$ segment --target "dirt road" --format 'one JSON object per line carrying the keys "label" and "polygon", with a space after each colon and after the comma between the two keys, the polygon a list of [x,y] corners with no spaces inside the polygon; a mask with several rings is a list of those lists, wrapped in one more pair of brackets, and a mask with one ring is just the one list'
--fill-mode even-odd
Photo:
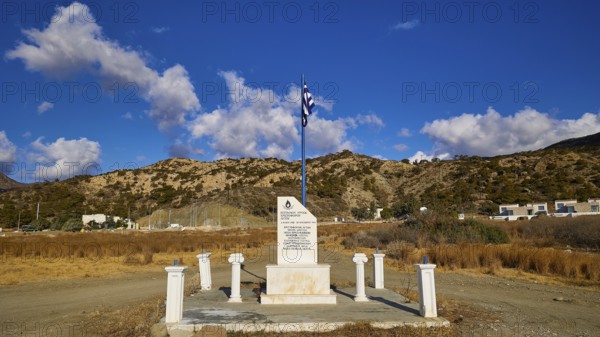
{"label": "dirt road", "polygon": [[1,305],[0,314],[3,320],[20,320],[48,322],[66,319],[74,315],[83,314],[93,308],[104,305],[109,306],[133,303],[142,299],[162,294],[166,288],[166,279],[162,273],[154,273],[150,274],[131,274],[116,278],[96,279],[87,279],[49,282],[19,285],[0,288],[0,297]]}
{"label": "dirt road", "polygon": [[[600,292],[564,286],[538,284],[524,280],[509,280],[489,275],[471,275],[449,272],[437,272],[436,279],[438,294],[459,303],[461,307],[452,309],[452,314],[464,336],[598,336],[600,329]],[[158,267],[156,273],[130,274],[114,278],[43,282],[0,288],[0,337],[16,336],[19,332],[37,336],[79,336],[84,328],[78,325],[86,314],[103,306],[115,308],[165,294],[166,286],[166,272]],[[330,261],[332,265],[332,281],[353,282],[355,275],[354,265],[348,256],[340,255]],[[387,287],[415,287],[417,277],[412,273],[403,273],[386,270],[385,281]],[[265,275],[265,260],[246,262],[241,281],[260,282]],[[213,288],[230,285],[230,272],[228,264],[213,267]],[[197,272],[197,268],[189,268],[186,273],[188,280]],[[366,267],[366,275],[370,276],[371,268],[370,262]],[[441,308],[440,314],[444,315],[445,308]]]}
{"label": "dirt road", "polygon": [[437,273],[438,293],[467,304],[479,311],[490,314],[491,319],[483,320],[478,320],[476,314],[463,322],[462,327],[466,330],[473,330],[482,336],[598,336],[600,332],[600,292],[573,288],[565,286],[547,285],[537,284],[529,281],[515,280],[508,280],[496,277],[483,275],[477,276],[452,273]]}

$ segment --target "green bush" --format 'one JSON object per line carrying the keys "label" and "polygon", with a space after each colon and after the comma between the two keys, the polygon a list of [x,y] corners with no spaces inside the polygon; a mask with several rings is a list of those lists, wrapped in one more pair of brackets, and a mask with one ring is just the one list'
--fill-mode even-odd
{"label": "green bush", "polygon": [[50,221],[44,218],[40,218],[37,220],[33,220],[29,223],[29,227],[30,226],[37,228],[38,230],[42,230],[49,229],[51,224]]}
{"label": "green bush", "polygon": [[346,248],[351,249],[359,247],[371,248],[378,247],[387,247],[388,244],[395,242],[408,242],[418,246],[430,244],[449,243],[474,243],[493,244],[508,243],[509,239],[508,234],[498,227],[487,225],[471,219],[462,221],[457,219],[439,215],[438,213],[431,212],[429,213],[411,217],[402,224],[386,229],[379,229],[366,232],[361,232],[353,234],[350,238],[345,239],[342,243]]}
{"label": "green bush", "polygon": [[508,243],[509,239],[508,235],[498,227],[489,226],[472,219],[462,221],[452,217],[441,216],[434,212],[423,214],[411,218],[406,221],[406,226],[413,229],[421,232],[428,241],[435,243],[461,243],[465,242],[476,243]]}
{"label": "green bush", "polygon": [[370,210],[366,207],[362,207],[360,208],[353,208],[351,209],[351,213],[354,218],[359,221],[365,220],[369,218],[371,214]]}
{"label": "green bush", "polygon": [[80,231],[83,227],[83,223],[81,219],[75,218],[71,218],[66,221],[62,227],[63,231]]}

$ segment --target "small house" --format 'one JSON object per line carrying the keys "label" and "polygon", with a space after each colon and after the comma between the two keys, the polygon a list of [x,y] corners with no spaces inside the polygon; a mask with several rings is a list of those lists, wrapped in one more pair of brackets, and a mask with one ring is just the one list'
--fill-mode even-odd
{"label": "small house", "polygon": [[591,198],[584,202],[578,202],[574,199],[564,200],[555,200],[555,213],[552,215],[558,217],[588,215],[600,215],[600,198]]}

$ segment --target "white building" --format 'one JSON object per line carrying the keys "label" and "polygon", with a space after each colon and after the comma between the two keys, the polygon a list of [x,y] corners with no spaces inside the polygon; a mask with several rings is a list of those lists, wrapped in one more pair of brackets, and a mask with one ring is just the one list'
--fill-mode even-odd
{"label": "white building", "polygon": [[90,215],[82,215],[82,221],[84,225],[88,225],[89,223],[93,221],[99,224],[103,223],[107,221],[107,216],[104,214],[94,214]]}
{"label": "white building", "polygon": [[374,216],[375,221],[376,220],[380,220],[381,218],[381,213],[383,210],[383,208],[376,208]]}
{"label": "white building", "polygon": [[576,199],[560,200],[555,200],[555,212],[553,216],[559,217],[587,215],[600,215],[600,198],[590,198],[586,202],[578,203]]}
{"label": "white building", "polygon": [[138,224],[126,218],[124,219],[118,216],[113,216],[102,214],[93,214],[89,215],[82,215],[82,221],[84,225],[87,225],[93,221],[98,224],[102,224],[112,219],[112,221],[116,223],[116,222],[121,221],[125,223],[128,229],[139,229]]}
{"label": "white building", "polygon": [[548,208],[547,203],[537,202],[529,203],[524,206],[520,206],[519,204],[505,204],[499,205],[499,214],[491,218],[498,220],[503,220],[512,221],[520,219],[528,219],[528,220],[541,214],[548,214]]}
{"label": "white building", "polygon": [[535,203],[530,203],[526,205],[528,215],[533,215],[548,214],[548,206],[546,202],[533,202]]}
{"label": "white building", "polygon": [[526,206],[521,206],[517,204],[504,204],[499,206],[499,214],[489,218],[500,220],[506,220],[511,221],[519,219],[530,219],[540,214],[545,214],[557,217],[572,217],[584,215],[600,215],[600,198],[591,198],[584,202],[579,202],[575,199],[554,200],[554,205],[555,213],[549,213],[547,203],[537,202],[526,204]]}

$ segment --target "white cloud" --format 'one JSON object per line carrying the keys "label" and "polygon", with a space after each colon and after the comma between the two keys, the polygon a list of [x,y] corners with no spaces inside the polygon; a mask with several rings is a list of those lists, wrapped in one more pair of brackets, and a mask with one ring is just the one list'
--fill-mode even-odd
{"label": "white cloud", "polygon": [[175,126],[184,124],[186,115],[191,115],[200,109],[200,104],[185,68],[178,64],[167,69],[161,74],[147,66],[144,56],[128,47],[122,47],[115,41],[111,41],[103,35],[102,28],[92,20],[89,8],[85,5],[76,2],[67,7],[58,7],[50,23],[44,30],[30,29],[23,31],[29,43],[20,42],[16,48],[5,53],[8,59],[21,59],[28,70],[41,72],[50,77],[59,77],[72,76],[82,72],[94,74],[105,85],[117,83],[136,83],[139,94],[152,105],[147,113],[158,123],[159,128],[163,131]]}
{"label": "white cloud", "polygon": [[44,101],[44,102],[39,105],[37,109],[39,114],[41,114],[54,107],[54,104],[49,102]]}
{"label": "white cloud", "polygon": [[358,123],[358,124],[365,125],[371,125],[377,127],[383,128],[385,125],[380,117],[373,113],[369,113],[371,114],[363,115],[357,115],[355,119]]}
{"label": "white cloud", "polygon": [[330,112],[333,110],[334,100],[330,100],[325,98],[321,96],[316,96],[314,97],[315,105],[324,109],[325,111]]}
{"label": "white cloud", "polygon": [[414,19],[406,22],[400,22],[391,27],[392,30],[411,30],[419,26],[419,21],[418,19]]}
{"label": "white cloud", "polygon": [[[229,95],[229,101],[227,107],[215,109],[211,112],[198,115],[194,120],[190,121],[187,127],[194,139],[208,138],[208,143],[217,152],[216,158],[231,157],[274,157],[286,159],[290,159],[294,144],[300,143],[298,109],[300,96],[298,87],[292,87],[289,92],[284,95],[279,95],[271,90],[247,86],[245,80],[233,71],[218,73],[225,80]],[[309,126],[306,130],[307,134],[307,143],[312,151],[321,153],[328,152],[336,152],[342,149],[352,149],[352,143],[347,140],[346,130],[355,126],[343,119],[331,120],[321,119],[316,111],[309,118]]]}
{"label": "white cloud", "polygon": [[23,138],[27,138],[31,137],[32,133],[29,131],[27,131],[23,133],[22,136]]}
{"label": "white cloud", "polygon": [[67,140],[62,137],[51,143],[43,143],[41,138],[36,139],[31,145],[33,151],[29,155],[29,160],[37,164],[37,179],[44,180],[64,179],[69,178],[75,175],[83,174],[96,173],[101,152],[101,148],[98,142],[88,140],[87,138],[82,138],[75,140]]}
{"label": "white cloud", "polygon": [[412,136],[412,134],[408,128],[402,128],[398,133],[397,135],[400,137],[408,137]]}
{"label": "white cloud", "polygon": [[356,128],[356,124],[352,118],[346,119],[327,120],[318,117],[318,114],[314,114],[309,117],[309,127],[305,128],[307,146],[312,150],[322,154],[339,152],[343,150],[354,150],[355,144],[347,138],[347,130]]}
{"label": "white cloud", "polygon": [[[8,138],[5,131],[0,131],[0,163],[7,163],[16,161],[16,152],[17,148]],[[0,167],[4,167],[6,165],[1,165]]]}
{"label": "white cloud", "polygon": [[385,126],[380,117],[373,113],[365,115],[358,115],[355,117],[340,118],[333,120],[329,120],[320,118],[318,112],[309,117],[309,126],[306,130],[306,141],[311,150],[315,150],[321,154],[339,152],[343,150],[348,150],[353,151],[357,146],[356,142],[349,139],[348,135],[348,131],[357,128],[361,125],[373,126],[380,128]]}
{"label": "white cloud", "polygon": [[433,158],[437,158],[443,160],[451,158],[449,153],[444,153],[436,155],[435,154],[429,155],[425,153],[422,151],[417,151],[414,155],[407,159],[412,163],[416,161],[419,162],[423,160],[431,161]]}
{"label": "white cloud", "polygon": [[160,26],[162,27],[153,27],[152,30],[154,33],[161,34],[165,32],[170,30],[170,27],[164,26]]}
{"label": "white cloud", "polygon": [[121,115],[121,118],[129,120],[132,120],[133,118],[133,116],[131,112],[126,112],[125,114]]}
{"label": "white cloud", "polygon": [[228,157],[267,157],[271,156],[289,159],[293,149],[293,143],[299,140],[299,136],[295,126],[296,119],[292,117],[292,111],[296,111],[293,103],[269,90],[246,86],[244,78],[240,77],[233,71],[218,73],[226,82],[229,93],[229,105],[225,108],[219,108],[209,113],[201,114],[188,125],[193,138],[199,138],[206,137],[210,138],[209,144],[217,153],[217,158]]}
{"label": "white cloud", "polygon": [[490,107],[484,115],[465,114],[447,119],[441,119],[425,124],[421,131],[435,142],[437,152],[448,152],[452,154],[459,154],[489,156],[539,149],[565,139],[584,136],[600,132],[600,114],[585,113],[578,119],[567,119],[561,120],[553,118],[528,106],[513,115],[503,116]]}
{"label": "white cloud", "polygon": [[402,152],[406,151],[409,147],[405,144],[397,144],[393,146],[394,149],[400,152]]}

